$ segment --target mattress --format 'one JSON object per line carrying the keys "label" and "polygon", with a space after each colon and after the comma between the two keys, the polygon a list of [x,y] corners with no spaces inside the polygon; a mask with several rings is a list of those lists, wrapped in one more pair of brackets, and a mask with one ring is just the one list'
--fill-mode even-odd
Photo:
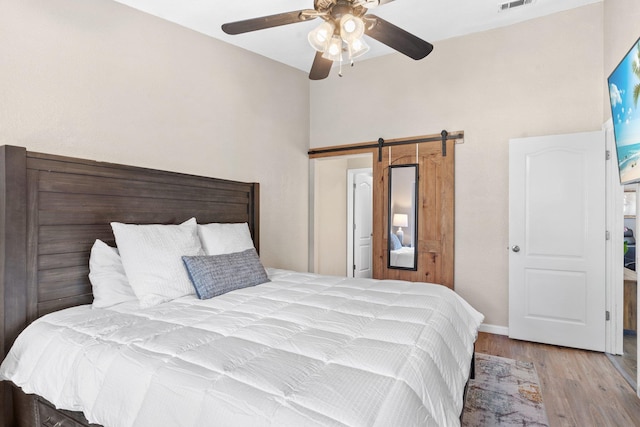
{"label": "mattress", "polygon": [[111,309],[93,309],[89,306],[74,307],[40,317],[21,333],[0,368],[0,379],[11,381],[27,393],[36,393],[53,403],[57,408],[83,412],[89,421],[107,426],[312,426],[458,426],[464,387],[468,378],[474,341],[483,316],[450,289],[438,285],[385,280],[351,279],[268,269],[271,282],[204,300],[189,296],[144,309],[126,303]]}

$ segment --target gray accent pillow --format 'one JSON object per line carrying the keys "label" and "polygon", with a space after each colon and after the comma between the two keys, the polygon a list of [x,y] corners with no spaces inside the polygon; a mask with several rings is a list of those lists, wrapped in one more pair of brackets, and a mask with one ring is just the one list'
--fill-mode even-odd
{"label": "gray accent pillow", "polygon": [[270,281],[255,249],[251,248],[241,252],[209,256],[183,256],[182,258],[199,299],[208,299],[234,290],[253,286]]}

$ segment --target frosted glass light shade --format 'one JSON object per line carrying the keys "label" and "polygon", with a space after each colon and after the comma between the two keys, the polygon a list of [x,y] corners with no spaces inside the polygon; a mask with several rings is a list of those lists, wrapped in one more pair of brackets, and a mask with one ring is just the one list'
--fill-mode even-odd
{"label": "frosted glass light shade", "polygon": [[322,57],[329,60],[336,62],[342,60],[342,39],[338,36],[333,36],[330,41],[328,46]]}
{"label": "frosted glass light shade", "polygon": [[331,22],[325,21],[313,30],[308,34],[308,40],[312,47],[317,51],[321,52],[325,52],[334,33],[335,25]]}
{"label": "frosted glass light shade", "polygon": [[351,14],[345,14],[340,20],[340,34],[342,38],[346,42],[350,42],[355,40],[361,38],[364,33],[364,23],[362,19]]}
{"label": "frosted glass light shade", "polygon": [[361,37],[352,41],[347,44],[350,58],[353,59],[358,57],[368,52],[370,48]]}

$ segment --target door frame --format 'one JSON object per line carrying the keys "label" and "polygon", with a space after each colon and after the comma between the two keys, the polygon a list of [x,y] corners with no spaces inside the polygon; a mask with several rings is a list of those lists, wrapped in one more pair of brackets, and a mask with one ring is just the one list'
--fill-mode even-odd
{"label": "door frame", "polygon": [[354,256],[353,258],[354,242],[353,238],[354,232],[354,223],[353,219],[354,213],[354,190],[355,176],[361,173],[370,173],[371,177],[373,177],[373,168],[357,168],[355,169],[347,169],[347,218],[346,222],[347,226],[347,251],[346,274],[347,277],[353,277],[353,268]]}
{"label": "door frame", "polygon": [[618,169],[616,164],[617,160],[616,150],[613,132],[612,119],[604,123],[606,154],[607,158],[605,175],[606,179],[606,226],[608,234],[605,251],[606,256],[605,267],[606,310],[610,313],[610,320],[606,323],[605,350],[608,354],[623,354],[623,291],[624,287],[623,274],[623,252],[613,248],[621,248],[623,244],[623,230],[624,226],[623,215],[623,199],[624,187],[620,185]]}
{"label": "door frame", "polygon": [[[610,313],[610,320],[606,326],[606,339],[605,352],[618,355],[623,354],[623,334],[624,330],[623,323],[624,305],[623,252],[613,249],[622,247],[624,223],[623,216],[623,198],[625,187],[620,184],[617,162],[617,157],[613,129],[612,119],[608,119],[601,128],[605,131],[605,137],[607,154],[606,177],[606,225],[610,237],[607,241],[605,266],[606,270],[606,308]],[[640,370],[638,370],[636,381],[636,394],[640,398]],[[636,212],[640,214],[640,198],[636,199]],[[640,217],[636,215],[636,231],[640,223]],[[640,194],[640,184],[635,184],[637,194]],[[640,286],[637,286],[637,296],[640,300]],[[635,351],[640,355],[640,341]],[[636,265],[640,257],[636,251]],[[640,318],[636,311],[636,319]]]}

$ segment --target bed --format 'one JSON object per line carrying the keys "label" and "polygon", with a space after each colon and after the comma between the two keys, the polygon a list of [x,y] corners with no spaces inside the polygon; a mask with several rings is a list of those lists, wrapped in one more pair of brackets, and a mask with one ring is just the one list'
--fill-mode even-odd
{"label": "bed", "polygon": [[[116,246],[110,222],[133,224],[182,224],[195,217],[198,223],[247,223],[254,247],[259,250],[259,185],[27,152],[23,147],[3,146],[0,150],[3,180],[0,207],[2,219],[0,306],[4,326],[0,332],[3,365],[2,400],[2,425],[88,425],[92,422],[108,425],[248,425],[419,425],[458,425],[464,386],[470,374],[473,345],[482,316],[451,291],[442,286],[395,281],[353,280],[266,268],[267,282],[204,300],[190,294],[144,308],[128,303],[105,309],[91,308],[93,297],[88,275],[89,255],[96,238]],[[17,371],[26,365],[28,373]]]}
{"label": "bed", "polygon": [[395,267],[410,268],[414,268],[416,260],[415,259],[415,253],[413,247],[401,247],[400,249],[390,250],[389,265]]}

